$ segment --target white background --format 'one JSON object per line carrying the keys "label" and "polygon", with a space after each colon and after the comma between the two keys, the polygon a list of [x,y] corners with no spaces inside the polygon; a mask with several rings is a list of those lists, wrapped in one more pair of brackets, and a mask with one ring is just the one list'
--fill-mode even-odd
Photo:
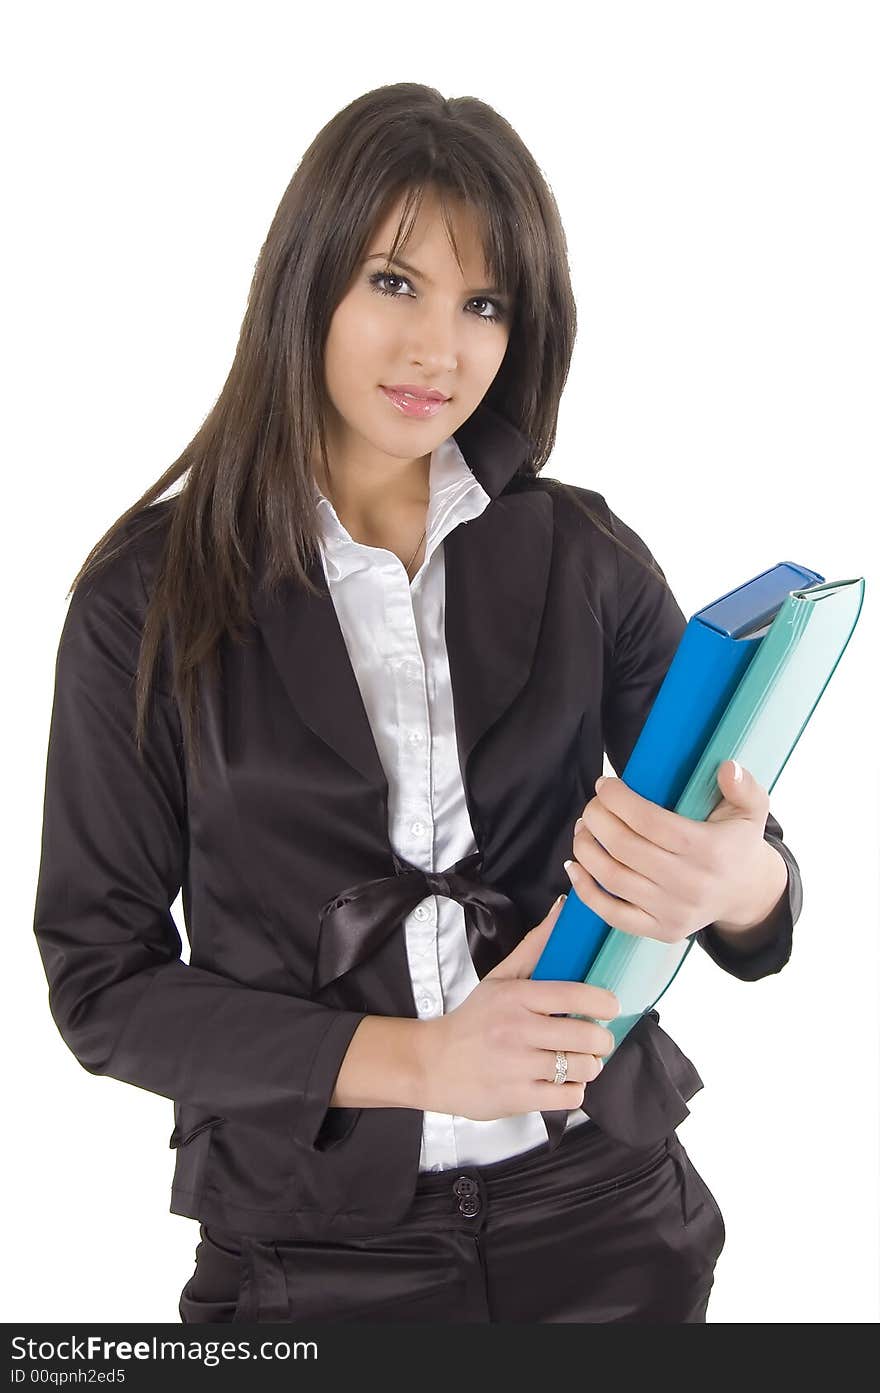
{"label": "white background", "polygon": [[548,473],[599,491],[654,551],[686,615],[779,560],[795,560],[833,579],[865,575],[868,591],[857,631],[770,800],[803,873],[805,899],[791,961],[779,976],[741,984],[696,950],[665,999],[660,1018],[705,1079],[678,1134],[721,1205],[728,1231],[709,1308],[710,1322],[877,1322],[878,1314],[878,834],[877,684],[878,252],[878,10],[873,4],[835,3],[451,4],[404,13],[334,5],[32,3],[7,20],[2,92],[5,165],[3,373],[6,409],[5,640],[13,661],[3,683],[7,806],[4,926],[4,1316],[7,1321],[178,1321],[178,1292],[192,1271],[198,1224],[169,1213],[171,1101],[82,1070],[55,1030],[32,928],[53,669],[69,584],[94,541],[183,450],[214,401],[231,363],[254,262],[284,188],[316,131],[358,94],[384,83],[413,80],[492,103],[524,137],[554,191],[567,233],[581,328]]}

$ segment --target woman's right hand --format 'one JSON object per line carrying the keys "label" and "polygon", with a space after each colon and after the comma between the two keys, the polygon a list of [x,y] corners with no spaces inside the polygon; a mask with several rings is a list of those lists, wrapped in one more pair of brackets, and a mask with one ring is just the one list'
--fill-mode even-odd
{"label": "woman's right hand", "polygon": [[[502,962],[485,975],[461,1005],[445,1015],[421,1022],[425,1029],[425,1109],[484,1121],[540,1110],[570,1110],[583,1104],[586,1087],[602,1070],[601,1058],[614,1048],[614,1036],[600,1024],[555,1013],[572,1012],[608,1021],[618,1015],[619,1003],[612,992],[581,982],[530,979],[560,912],[563,900],[556,902],[545,917]],[[567,1081],[554,1084],[556,1050],[565,1051],[568,1058]]]}

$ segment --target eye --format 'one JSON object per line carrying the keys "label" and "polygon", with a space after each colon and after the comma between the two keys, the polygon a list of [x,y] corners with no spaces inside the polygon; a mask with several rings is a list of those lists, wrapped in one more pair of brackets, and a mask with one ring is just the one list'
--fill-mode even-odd
{"label": "eye", "polygon": [[[369,278],[370,285],[378,293],[396,298],[404,298],[397,290],[387,288],[388,282],[395,282],[399,285],[411,285],[407,279],[394,273],[388,272],[375,272]],[[484,322],[493,323],[504,318],[504,310],[500,303],[487,297],[475,297],[468,303],[495,306],[496,313],[486,314],[479,313],[474,316]]]}
{"label": "eye", "polygon": [[[389,272],[375,272],[369,279],[372,286],[381,294],[396,296],[397,292],[392,289],[387,289],[387,283],[392,282],[396,282],[401,285],[408,285],[409,283],[405,278]],[[384,281],[386,285],[382,285]]]}
{"label": "eye", "polygon": [[496,313],[483,315],[478,315],[478,317],[489,322],[495,322],[504,318],[503,308],[499,302],[486,297],[475,297],[470,303],[481,303],[485,305],[491,305],[495,307]]}

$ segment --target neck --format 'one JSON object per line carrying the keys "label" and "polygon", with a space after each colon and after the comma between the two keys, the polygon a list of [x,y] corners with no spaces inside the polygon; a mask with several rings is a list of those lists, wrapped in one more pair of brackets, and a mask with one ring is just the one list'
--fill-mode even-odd
{"label": "neck", "polygon": [[430,454],[409,462],[390,460],[385,456],[350,461],[330,453],[330,479],[316,462],[313,473],[320,489],[332,504],[341,523],[355,541],[393,551],[406,564],[417,564],[421,554],[420,540],[425,532],[430,494]]}
{"label": "neck", "polygon": [[393,468],[348,468],[343,464],[332,462],[330,479],[316,467],[314,476],[321,490],[332,502],[338,514],[361,519],[366,525],[377,524],[391,513],[418,508],[427,508],[430,495],[429,475],[430,467],[430,455]]}
{"label": "neck", "polygon": [[390,527],[394,530],[403,526],[411,531],[413,518],[424,517],[415,535],[423,525],[430,497],[430,453],[411,460],[396,460],[360,441],[359,448],[349,449],[342,446],[331,430],[328,441],[329,475],[325,472],[319,459],[314,462],[314,476],[320,489],[331,502],[352,536],[375,535]]}

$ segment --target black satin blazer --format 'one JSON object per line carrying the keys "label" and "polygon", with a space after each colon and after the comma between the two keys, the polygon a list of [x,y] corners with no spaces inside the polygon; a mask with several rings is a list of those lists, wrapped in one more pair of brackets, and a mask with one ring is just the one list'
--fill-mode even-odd
{"label": "black satin blazer", "polygon": [[[291,580],[269,601],[256,557],[253,620],[242,644],[223,639],[219,681],[206,682],[201,701],[202,776],[193,780],[165,655],[143,765],[133,743],[135,669],[144,616],[174,499],[147,508],[129,529],[130,544],[72,597],[59,643],[47,760],[42,843],[34,926],[50,989],[50,1008],[62,1037],[84,1067],[174,1099],[172,1212],[259,1237],[333,1239],[386,1231],[407,1211],[417,1179],[423,1113],[407,1108],[329,1108],[336,1077],[351,1037],[365,1013],[416,1018],[401,918],[427,893],[448,893],[463,902],[471,950],[481,978],[570,886],[562,863],[571,853],[573,827],[603,769],[603,747],[620,775],[687,623],[672,595],[596,527],[551,481],[522,474],[530,442],[484,403],[455,434],[469,466],[493,501],[446,537],[446,627],[460,763],[479,854],[432,876],[405,866],[387,840],[387,784],[320,562],[312,569],[321,597],[310,598]],[[584,1107],[597,1125],[628,1145],[649,1145],[679,1125],[703,1080],[660,1025],[656,1009],[643,1018],[588,1087]],[[749,957],[730,953],[707,925],[698,941],[722,968],[747,981],[778,971],[788,959],[802,896],[799,869],[772,815],[764,832],[790,868],[771,946]],[[615,533],[647,559],[648,547],[593,491],[575,490]],[[187,964],[170,908],[181,889],[190,950]],[[557,1144],[566,1113],[546,1113],[550,1146]]]}

